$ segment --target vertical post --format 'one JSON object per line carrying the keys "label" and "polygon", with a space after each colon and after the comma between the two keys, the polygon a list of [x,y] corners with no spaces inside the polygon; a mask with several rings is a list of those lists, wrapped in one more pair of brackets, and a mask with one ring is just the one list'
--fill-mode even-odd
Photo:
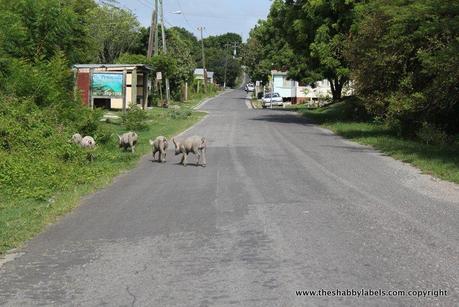
{"label": "vertical post", "polygon": [[148,72],[143,71],[143,104],[142,108],[145,110],[147,106],[148,102],[149,95],[148,94]]}
{"label": "vertical post", "polygon": [[159,4],[159,0],[155,0],[155,12],[156,10],[155,19],[155,23],[154,21],[155,27],[154,46],[154,55],[158,55],[159,53],[159,41],[158,22],[158,18]]}
{"label": "vertical post", "polygon": [[188,82],[185,82],[185,96],[184,99],[185,97],[185,102],[188,101]]}
{"label": "vertical post", "polygon": [[203,73],[204,81],[204,87],[206,93],[207,91],[207,73],[205,57],[205,51],[203,37],[203,33],[204,27],[201,27],[197,29],[200,31],[201,37],[202,56]]}
{"label": "vertical post", "polygon": [[131,73],[131,103],[138,105],[137,104],[137,70],[138,69],[134,68]]}
{"label": "vertical post", "polygon": [[73,87],[74,100],[78,99],[77,98],[77,75],[78,77],[77,70],[79,69],[75,68],[74,68],[73,72],[74,88]]}
{"label": "vertical post", "polygon": [[228,48],[229,44],[228,43],[224,46],[226,47],[225,50],[225,59],[224,76],[224,85],[223,87],[225,91],[226,88],[227,78],[227,74],[228,58]]}
{"label": "vertical post", "polygon": [[[160,0],[161,8],[161,22],[162,38],[163,50],[164,54],[167,54],[166,38],[165,33],[164,12],[163,5],[163,0]],[[168,76],[165,76],[166,98],[165,107],[167,107],[169,103],[170,97],[170,87],[169,80]]]}
{"label": "vertical post", "polygon": [[[147,55],[148,60],[152,57],[153,53],[153,45],[157,44],[157,40],[155,40],[156,35],[157,37],[157,7],[156,5],[154,9],[153,9],[151,21],[149,37]],[[157,47],[155,45],[155,53],[156,51]],[[156,0],[157,3],[158,0]]]}
{"label": "vertical post", "polygon": [[89,105],[91,109],[94,109],[94,104],[92,92],[93,92],[92,86],[93,80],[94,68],[90,68],[89,77]]}
{"label": "vertical post", "polygon": [[161,78],[159,87],[160,93],[160,103],[157,105],[161,106],[163,100],[162,85],[162,80]]}
{"label": "vertical post", "polygon": [[125,113],[127,108],[127,75],[127,71],[125,68],[123,71],[123,100],[122,109],[123,113]]}

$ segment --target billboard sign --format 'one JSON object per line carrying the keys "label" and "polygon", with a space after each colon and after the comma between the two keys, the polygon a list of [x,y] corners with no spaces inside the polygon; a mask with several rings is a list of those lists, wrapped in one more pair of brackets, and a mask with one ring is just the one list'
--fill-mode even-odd
{"label": "billboard sign", "polygon": [[92,91],[92,96],[95,97],[123,97],[123,86],[124,82],[123,77],[123,73],[94,73],[92,76],[92,85],[91,83]]}

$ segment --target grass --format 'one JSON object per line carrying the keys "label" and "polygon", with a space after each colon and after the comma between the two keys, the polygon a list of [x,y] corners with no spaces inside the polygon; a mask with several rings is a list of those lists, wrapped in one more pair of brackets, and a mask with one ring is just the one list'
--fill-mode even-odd
{"label": "grass", "polygon": [[436,177],[453,182],[459,183],[459,141],[444,146],[434,145],[428,145],[416,140],[405,139],[398,136],[390,129],[382,124],[369,121],[360,121],[352,119],[355,109],[351,108],[344,102],[340,102],[327,107],[310,110],[306,109],[300,110],[304,115],[322,126],[331,130],[337,134],[354,141],[362,144],[369,145],[376,149],[397,159],[411,164],[420,169],[423,173],[430,174]]}
{"label": "grass", "polygon": [[[117,139],[115,135],[105,144],[99,144],[94,153],[95,157],[94,161],[79,165],[84,176],[77,176],[70,171],[56,170],[52,172],[55,176],[60,176],[58,179],[66,182],[65,188],[55,188],[50,198],[45,200],[19,199],[14,197],[10,197],[7,189],[0,190],[0,254],[17,247],[41,231],[47,225],[56,221],[58,217],[70,211],[78,205],[81,197],[97,190],[112,182],[113,178],[121,173],[134,167],[142,156],[151,150],[148,140],[153,137],[160,135],[170,137],[184,130],[203,118],[206,113],[193,111],[190,109],[198,104],[204,97],[200,95],[193,98],[190,102],[182,104],[179,109],[171,109],[154,108],[148,112],[147,128],[142,131],[137,131],[139,135],[139,142],[136,148],[136,153],[124,152],[117,147]],[[109,123],[102,123],[106,128],[118,133],[124,132],[125,128],[114,120]],[[41,176],[38,174],[31,174],[31,176]],[[61,169],[66,169],[64,164]]]}

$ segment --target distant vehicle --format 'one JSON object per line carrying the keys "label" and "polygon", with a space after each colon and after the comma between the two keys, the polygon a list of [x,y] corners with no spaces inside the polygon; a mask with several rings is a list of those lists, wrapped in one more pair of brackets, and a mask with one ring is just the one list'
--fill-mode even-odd
{"label": "distant vehicle", "polygon": [[274,106],[282,106],[283,104],[283,99],[280,95],[279,93],[267,93],[262,99],[262,107],[264,108]]}
{"label": "distant vehicle", "polygon": [[247,92],[253,92],[255,91],[255,87],[253,83],[248,83],[247,85],[246,83],[245,90]]}

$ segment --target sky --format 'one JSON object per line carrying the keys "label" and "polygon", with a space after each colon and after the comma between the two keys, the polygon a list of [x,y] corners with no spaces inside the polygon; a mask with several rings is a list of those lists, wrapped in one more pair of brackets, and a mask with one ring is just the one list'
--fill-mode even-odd
{"label": "sky", "polygon": [[[164,11],[166,27],[176,26],[183,27],[192,32],[198,37],[199,33],[197,28],[201,26],[206,27],[203,33],[204,37],[232,32],[240,34],[245,41],[248,37],[249,31],[257,24],[258,20],[266,18],[271,4],[271,0],[164,0]],[[154,0],[118,0],[122,7],[130,9],[136,15],[143,26],[149,26]],[[183,15],[171,14],[177,11],[182,11]]]}

